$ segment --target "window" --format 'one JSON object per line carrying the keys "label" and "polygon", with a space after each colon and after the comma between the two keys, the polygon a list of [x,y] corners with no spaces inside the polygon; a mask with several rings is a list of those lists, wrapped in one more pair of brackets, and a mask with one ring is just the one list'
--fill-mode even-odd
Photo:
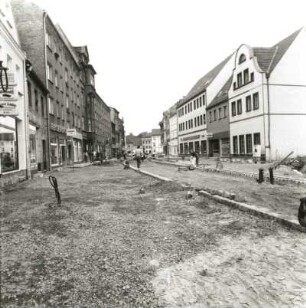
{"label": "window", "polygon": [[260,133],[254,133],[253,138],[254,138],[253,142],[254,140],[254,145],[260,145],[261,143],[260,137]]}
{"label": "window", "polygon": [[252,154],[252,136],[251,134],[247,134],[246,137],[246,146],[247,154]]}
{"label": "window", "polygon": [[238,154],[238,137],[237,136],[233,136],[233,152],[234,154]]}
{"label": "window", "polygon": [[212,120],[216,121],[217,120],[216,111],[215,109],[213,112],[214,119]]}
{"label": "window", "polygon": [[250,112],[252,109],[252,107],[251,96],[247,96],[246,99],[246,112]]}
{"label": "window", "polygon": [[194,118],[194,123],[195,125],[193,126],[197,127],[197,118]]}
{"label": "window", "polygon": [[49,97],[48,99],[49,111],[50,114],[54,114],[54,110],[53,99]]}
{"label": "window", "polygon": [[239,138],[239,144],[240,154],[245,154],[245,148],[244,135],[240,135]]}
{"label": "window", "polygon": [[239,73],[237,76],[237,81],[238,87],[241,87],[243,83],[242,78],[242,73]]}
{"label": "window", "polygon": [[42,95],[41,98],[41,114],[43,118],[45,116],[44,103],[44,99]]}
{"label": "window", "polygon": [[55,71],[54,78],[54,82],[56,87],[58,87],[59,83],[58,85],[58,75],[57,71]]}
{"label": "window", "polygon": [[35,107],[35,111],[38,112],[39,107],[38,106],[39,104],[38,93],[36,89],[34,91]]}
{"label": "window", "polygon": [[258,93],[259,92],[253,94],[253,110],[255,110],[259,109],[259,97]]}
{"label": "window", "polygon": [[1,122],[0,131],[0,140],[2,148],[2,152],[0,156],[1,172],[3,173],[18,169],[18,158],[17,135],[17,120],[11,117],[1,117]]}
{"label": "window", "polygon": [[236,102],[235,101],[231,103],[232,112],[232,116],[236,116]]}
{"label": "window", "polygon": [[199,105],[201,108],[202,104],[202,97],[199,97]]}
{"label": "window", "polygon": [[203,119],[202,114],[200,117],[199,115],[200,124],[198,125],[203,125]]}
{"label": "window", "polygon": [[69,69],[65,68],[65,81],[67,84],[68,80],[68,70]]}
{"label": "window", "polygon": [[222,117],[222,110],[220,106],[218,109],[218,119],[220,120]]}
{"label": "window", "polygon": [[53,81],[53,77],[52,66],[49,64],[47,64],[47,78],[51,81]]}
{"label": "window", "polygon": [[203,114],[203,123],[205,126],[206,122],[206,116],[207,115]]}
{"label": "window", "polygon": [[69,98],[70,97],[66,96],[66,108],[69,108]]}
{"label": "window", "polygon": [[254,81],[254,73],[253,71],[250,75],[250,80],[253,81]]}
{"label": "window", "polygon": [[196,109],[196,100],[194,100],[193,104],[194,102],[194,109]]}
{"label": "window", "polygon": [[243,74],[244,80],[244,84],[248,83],[249,81],[249,70],[247,69],[245,70],[244,70]]}
{"label": "window", "polygon": [[209,115],[209,120],[211,124],[212,121],[212,112],[210,110]]}
{"label": "window", "polygon": [[239,62],[238,63],[240,64],[246,61],[246,56],[243,54],[241,54],[239,58]]}
{"label": "window", "polygon": [[242,114],[242,102],[240,98],[238,101],[237,99],[237,114]]}
{"label": "window", "polygon": [[32,92],[31,85],[28,81],[27,83],[28,89],[28,103],[31,108],[32,105]]}
{"label": "window", "polygon": [[227,106],[223,106],[223,113],[225,119],[227,116]]}

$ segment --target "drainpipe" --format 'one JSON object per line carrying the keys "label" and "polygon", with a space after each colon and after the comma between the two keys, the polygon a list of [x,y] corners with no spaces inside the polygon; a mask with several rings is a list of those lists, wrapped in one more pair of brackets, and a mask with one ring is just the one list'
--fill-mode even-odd
{"label": "drainpipe", "polygon": [[[47,93],[46,109],[47,125],[47,141],[46,143],[47,147],[46,152],[47,158],[46,156],[47,162],[47,170],[50,171],[51,169],[50,140],[50,128],[49,109],[49,102],[48,104],[49,93]],[[46,23],[47,13],[45,12],[43,12],[43,22],[44,42],[44,56],[45,68],[48,68],[47,67],[47,59],[46,40]],[[46,69],[45,70],[45,84],[48,91],[48,83],[46,73]]]}

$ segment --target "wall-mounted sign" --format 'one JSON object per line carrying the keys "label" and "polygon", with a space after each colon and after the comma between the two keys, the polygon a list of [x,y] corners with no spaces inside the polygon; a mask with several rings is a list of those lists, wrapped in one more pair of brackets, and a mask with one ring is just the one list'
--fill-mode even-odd
{"label": "wall-mounted sign", "polygon": [[[0,93],[0,115],[5,116],[16,116],[18,115],[17,108],[17,98],[11,97],[13,96],[9,97],[7,95],[3,94]],[[6,96],[3,96],[4,95]]]}
{"label": "wall-mounted sign", "polygon": [[14,96],[14,87],[16,86],[15,75],[12,73],[7,73],[6,69],[3,70],[3,66],[2,69],[0,76],[0,115],[5,116],[16,116],[18,115],[17,108],[17,101],[18,101],[16,96]]}

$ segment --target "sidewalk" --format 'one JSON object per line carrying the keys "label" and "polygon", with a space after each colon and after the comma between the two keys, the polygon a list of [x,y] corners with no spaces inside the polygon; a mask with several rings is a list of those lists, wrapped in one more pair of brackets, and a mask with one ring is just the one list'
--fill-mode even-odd
{"label": "sidewalk", "polygon": [[[212,158],[211,159],[203,157],[199,157],[199,169],[204,170],[210,172],[218,172],[231,175],[238,176],[248,177],[253,178],[258,178],[259,168],[261,168],[264,170],[264,174],[265,180],[269,182],[269,168],[273,166],[273,163],[266,163],[262,164],[248,163],[243,161],[229,162],[230,161],[221,162],[223,168],[217,168],[217,161]],[[300,185],[298,184],[306,185],[306,174],[302,174],[295,170],[293,170],[289,167],[282,165],[277,168],[273,170],[274,177],[276,182],[280,183],[287,182]],[[152,160],[153,162],[160,163],[171,164],[177,166],[186,166],[190,165],[189,159],[182,160],[172,159],[165,159],[160,159]]]}
{"label": "sidewalk", "polygon": [[[225,174],[204,172],[200,169],[191,171],[189,170],[184,171],[179,169],[176,164],[157,163],[146,161],[141,166],[140,172],[148,175],[161,177],[173,180],[197,190],[202,190],[212,196],[218,201],[227,205],[234,206],[259,215],[276,219],[280,222],[300,230],[300,227],[297,218],[298,210],[301,198],[306,196],[306,186],[303,185],[299,186],[287,184],[277,185],[272,185],[269,183],[258,184],[254,178],[233,177]],[[235,195],[235,199],[231,200],[223,197],[226,195]]]}

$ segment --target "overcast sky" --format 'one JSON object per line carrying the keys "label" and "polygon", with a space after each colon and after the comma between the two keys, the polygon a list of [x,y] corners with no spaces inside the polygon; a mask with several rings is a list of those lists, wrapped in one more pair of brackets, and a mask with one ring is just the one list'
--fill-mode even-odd
{"label": "overcast sky", "polygon": [[73,46],[88,45],[90,60],[96,71],[96,90],[108,105],[117,108],[125,122],[126,134],[135,134],[157,128],[163,112],[169,108],[187,93],[197,81],[243,43],[253,46],[271,46],[306,24],[306,0],[300,0],[176,0],[34,0],[48,12],[54,22],[60,24]]}

